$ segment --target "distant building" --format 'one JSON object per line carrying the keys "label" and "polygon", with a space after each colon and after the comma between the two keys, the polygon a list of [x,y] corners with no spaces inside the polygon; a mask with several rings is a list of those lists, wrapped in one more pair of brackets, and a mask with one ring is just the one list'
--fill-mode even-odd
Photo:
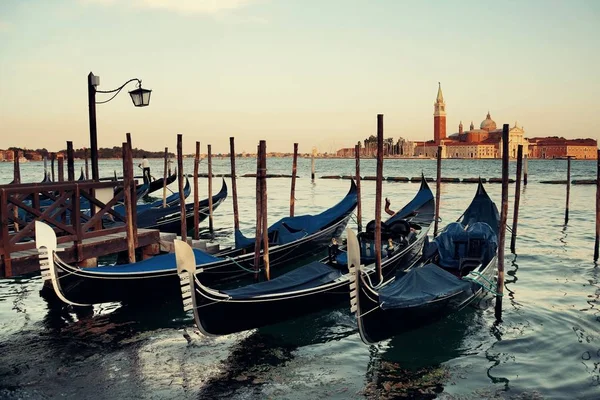
{"label": "distant building", "polygon": [[[432,141],[425,142],[420,146],[415,146],[415,156],[432,158],[437,156],[438,146],[442,147],[442,158],[498,158],[502,156],[502,129],[498,129],[488,110],[486,117],[481,123],[479,129],[475,129],[472,121],[468,131],[464,131],[462,121],[458,127],[458,131],[446,137],[446,108],[440,83],[434,106],[434,136]],[[518,146],[522,144],[526,155],[529,143],[524,137],[524,130],[516,124],[509,131],[509,154],[510,158],[516,158]]]}
{"label": "distant building", "polygon": [[597,159],[597,141],[589,138],[585,139],[566,139],[562,137],[536,137],[529,139],[529,150],[528,154],[530,158],[539,158],[543,159],[562,158],[570,156],[576,159]]}
{"label": "distant building", "polygon": [[[14,150],[0,150],[0,161],[14,161]],[[19,155],[22,156],[22,152],[20,150]]]}

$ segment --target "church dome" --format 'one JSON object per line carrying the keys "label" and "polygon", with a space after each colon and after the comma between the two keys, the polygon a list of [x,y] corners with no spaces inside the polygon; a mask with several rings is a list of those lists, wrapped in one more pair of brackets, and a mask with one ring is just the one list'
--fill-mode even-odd
{"label": "church dome", "polygon": [[489,112],[488,112],[485,120],[481,122],[480,129],[482,129],[488,131],[488,132],[496,130],[496,125],[495,121],[492,120]]}

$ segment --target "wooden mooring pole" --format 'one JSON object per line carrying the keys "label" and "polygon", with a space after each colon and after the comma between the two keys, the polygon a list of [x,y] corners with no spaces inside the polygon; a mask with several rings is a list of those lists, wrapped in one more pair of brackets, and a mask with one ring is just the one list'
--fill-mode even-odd
{"label": "wooden mooring pole", "polygon": [[435,206],[434,233],[434,237],[436,237],[438,232],[439,215],[441,191],[441,160],[442,146],[438,146],[437,153],[437,163],[436,186],[436,195]]}
{"label": "wooden mooring pole", "polygon": [[[14,150],[14,160],[13,183],[16,184],[21,184],[20,166],[19,155],[19,150]],[[12,207],[13,215],[13,229],[17,232],[21,229],[17,221],[18,215],[18,208],[15,206]],[[10,266],[8,269],[10,273]]]}
{"label": "wooden mooring pole", "polygon": [[193,237],[195,240],[199,240],[199,204],[198,181],[198,177],[200,157],[200,142],[196,140],[196,149],[194,161],[193,185],[194,193],[194,224]]}
{"label": "wooden mooring pole", "polygon": [[261,154],[261,169],[260,173],[261,179],[261,209],[262,221],[263,263],[265,276],[266,280],[270,280],[269,244],[268,231],[268,222],[267,199],[267,184],[266,173],[267,169],[266,162],[266,140],[260,140]]}
{"label": "wooden mooring pole", "polygon": [[523,186],[527,186],[528,178],[528,154],[524,155],[523,166]]}
{"label": "wooden mooring pole", "polygon": [[599,256],[600,234],[600,150],[597,150],[597,168],[596,191],[596,224],[595,237],[594,258],[595,263]]}
{"label": "wooden mooring pole", "polygon": [[234,141],[235,141],[234,137],[230,137],[230,154],[231,168],[232,190],[233,211],[234,217],[234,227],[235,231],[239,231],[239,215],[237,193],[236,171],[235,160],[236,156],[235,151],[235,145]]}
{"label": "wooden mooring pole", "polygon": [[67,169],[68,181],[71,182],[75,180],[74,159],[73,141],[67,141]]}
{"label": "wooden mooring pole", "polygon": [[570,191],[571,185],[571,156],[567,156],[567,179],[566,198],[565,219],[565,225],[568,224],[569,216]]}
{"label": "wooden mooring pole", "polygon": [[362,215],[361,194],[361,187],[360,164],[360,146],[355,144],[355,177],[357,189],[357,225],[359,234],[362,230]]}
{"label": "wooden mooring pole", "polygon": [[168,147],[165,147],[164,156],[164,164],[163,185],[163,208],[166,208],[166,196],[167,188],[168,168]]}
{"label": "wooden mooring pole", "polygon": [[126,234],[128,253],[128,263],[135,263],[135,250],[134,229],[133,216],[131,192],[130,188],[133,184],[133,167],[130,163],[130,149],[127,142],[122,142],[123,170],[123,187],[124,201],[126,216]]}
{"label": "wooden mooring pole", "polygon": [[503,124],[502,143],[502,182],[501,207],[499,233],[498,252],[497,260],[498,268],[498,275],[496,291],[495,317],[497,321],[502,321],[502,300],[504,285],[504,264],[506,228],[508,208],[509,154],[509,124]]}
{"label": "wooden mooring pole", "polygon": [[48,178],[48,174],[47,161],[47,156],[45,156],[43,157],[44,171],[44,181]]}
{"label": "wooden mooring pole", "polygon": [[212,152],[210,143],[207,147],[207,152],[208,174],[208,196],[209,218],[209,230],[212,236],[214,232],[213,221],[213,210],[212,187]]}
{"label": "wooden mooring pole", "polygon": [[[132,217],[134,245],[136,249],[138,246],[137,223],[137,195],[136,184],[134,178],[135,172],[134,174],[133,160],[132,141],[130,133],[126,133],[126,138],[128,146],[128,161],[130,172],[130,189]],[[98,158],[96,158],[97,163]]]}
{"label": "wooden mooring pole", "polygon": [[55,180],[55,165],[56,153],[50,153],[51,165],[51,178],[54,183]]}
{"label": "wooden mooring pole", "polygon": [[311,180],[314,184],[315,178],[315,156],[316,150],[313,146],[311,157]]}
{"label": "wooden mooring pole", "polygon": [[383,146],[384,142],[383,131],[383,114],[377,114],[377,156],[376,179],[375,214],[375,259],[378,277],[378,281],[380,284],[383,280],[381,263],[382,253],[381,245],[382,247],[381,238],[381,213],[382,191],[383,163]]}
{"label": "wooden mooring pole", "polygon": [[14,154],[14,160],[13,168],[14,166],[13,173],[13,184],[17,184],[21,183],[20,168],[19,154],[19,150],[14,150],[13,154]]}
{"label": "wooden mooring pole", "polygon": [[186,210],[185,199],[183,191],[183,164],[182,141],[182,134],[177,134],[177,159],[178,179],[178,183],[180,202],[180,209],[181,217],[180,224],[181,240],[187,243],[187,231],[186,214]]}
{"label": "wooden mooring pole", "polygon": [[257,147],[257,161],[256,184],[256,218],[255,237],[254,260],[255,280],[258,280],[260,267],[260,253],[262,237],[262,206],[261,183],[261,147],[259,144]]}
{"label": "wooden mooring pole", "polygon": [[298,143],[294,143],[293,161],[292,166],[292,174],[290,200],[290,217],[294,217],[295,197],[295,190],[297,170]]}
{"label": "wooden mooring pole", "polygon": [[512,229],[511,236],[511,251],[514,255],[515,252],[518,222],[518,216],[520,201],[521,175],[522,171],[523,151],[523,145],[518,145],[517,158],[516,178],[515,189],[515,193],[514,208]]}
{"label": "wooden mooring pole", "polygon": [[88,180],[89,180],[89,167],[88,160],[87,149],[85,146],[83,149],[84,156],[85,170],[85,179]]}
{"label": "wooden mooring pole", "polygon": [[58,171],[58,178],[59,182],[63,182],[64,180],[64,157],[62,153],[60,155],[59,153],[57,157]]}

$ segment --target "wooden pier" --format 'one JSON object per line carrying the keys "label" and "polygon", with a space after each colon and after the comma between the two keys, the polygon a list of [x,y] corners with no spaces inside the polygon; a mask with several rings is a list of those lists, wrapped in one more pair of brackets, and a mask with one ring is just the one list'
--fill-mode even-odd
{"label": "wooden pier", "polygon": [[[36,184],[22,184],[0,185],[0,277],[9,277],[33,273],[39,271],[39,264],[35,241],[35,220],[42,221],[53,227],[57,235],[58,247],[62,249],[61,258],[67,262],[75,262],[83,266],[94,266],[98,257],[130,250],[131,248],[140,249],[143,258],[160,253],[160,239],[158,230],[137,229],[126,216],[131,214],[129,209],[123,217],[111,208],[122,200],[126,191],[117,189],[135,185],[135,181],[126,179],[120,182],[101,182],[85,181]],[[135,190],[134,199],[125,203],[126,208],[135,208]],[[114,224],[106,224],[107,220],[117,222]],[[81,209],[87,205],[87,211]]]}

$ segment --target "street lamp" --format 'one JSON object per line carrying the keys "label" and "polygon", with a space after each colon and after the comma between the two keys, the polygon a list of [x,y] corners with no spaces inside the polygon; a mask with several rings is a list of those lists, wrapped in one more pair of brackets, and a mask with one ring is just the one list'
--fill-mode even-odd
{"label": "street lamp", "polygon": [[[149,105],[151,90],[141,88],[142,81],[138,78],[134,78],[127,81],[122,85],[116,89],[107,91],[101,91],[96,89],[99,84],[99,77],[90,72],[88,76],[88,96],[89,114],[90,136],[91,159],[92,167],[92,178],[95,182],[99,180],[98,156],[97,137],[96,112],[96,104],[101,104],[109,102],[116,97],[125,86],[131,82],[137,81],[138,88],[129,92],[134,106],[139,107],[144,107]],[[106,101],[96,102],[95,97],[96,93],[102,93],[106,94],[113,93],[115,94]]]}

